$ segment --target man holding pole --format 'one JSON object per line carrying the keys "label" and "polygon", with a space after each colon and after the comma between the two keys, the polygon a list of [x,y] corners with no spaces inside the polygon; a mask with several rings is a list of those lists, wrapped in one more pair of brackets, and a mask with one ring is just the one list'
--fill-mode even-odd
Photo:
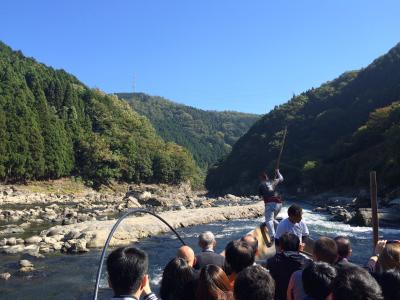
{"label": "man holding pole", "polygon": [[275,218],[277,214],[278,214],[282,207],[282,199],[276,190],[278,184],[283,181],[283,176],[280,174],[279,169],[276,169],[276,179],[270,180],[268,176],[265,172],[260,175],[261,182],[258,191],[259,195],[263,198],[265,205],[265,224],[268,230],[270,238],[273,244],[275,236],[275,232],[274,223],[276,222]]}

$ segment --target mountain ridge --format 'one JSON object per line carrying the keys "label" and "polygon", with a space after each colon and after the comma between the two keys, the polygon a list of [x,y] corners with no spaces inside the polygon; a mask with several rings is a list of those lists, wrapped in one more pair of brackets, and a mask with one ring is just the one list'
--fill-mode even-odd
{"label": "mountain ridge", "polygon": [[116,93],[117,96],[128,101],[134,110],[148,118],[156,129],[159,135],[168,141],[172,141],[188,149],[193,155],[196,161],[204,171],[211,165],[222,158],[229,153],[231,146],[260,116],[252,114],[229,111],[218,111],[204,110],[171,101],[162,97],[156,96],[152,96],[142,93]]}
{"label": "mountain ridge", "polygon": [[[294,97],[284,104],[278,106],[265,115],[249,129],[250,130],[237,141],[228,157],[209,171],[206,181],[206,185],[209,190],[216,193],[234,192],[239,193],[250,193],[255,191],[259,172],[268,168],[270,173],[276,159],[283,128],[288,125],[288,135],[282,162],[282,170],[286,175],[286,182],[287,186],[297,187],[308,186],[307,182],[316,182],[315,186],[326,188],[330,188],[341,185],[354,186],[367,185],[368,175],[357,163],[357,167],[349,171],[349,166],[337,157],[340,148],[347,143],[351,142],[353,133],[367,122],[370,116],[375,110],[389,106],[394,102],[400,100],[400,42],[386,54],[376,59],[368,66],[358,71],[345,72],[337,78],[323,84],[318,88],[309,90]],[[386,167],[378,166],[376,170],[384,183],[389,186],[395,184],[384,176]],[[364,165],[373,168],[369,162]],[[340,178],[342,171],[345,181]],[[246,164],[240,163],[246,160]]]}

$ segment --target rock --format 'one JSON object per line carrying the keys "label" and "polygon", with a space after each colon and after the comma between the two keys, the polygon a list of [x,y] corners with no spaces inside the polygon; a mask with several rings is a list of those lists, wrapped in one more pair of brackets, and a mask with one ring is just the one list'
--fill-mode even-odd
{"label": "rock", "polygon": [[81,234],[81,232],[77,230],[73,230],[69,231],[64,237],[64,240],[67,241],[69,240],[78,238]]}
{"label": "rock", "polygon": [[16,240],[16,244],[24,244],[24,239],[20,238],[17,238]]}
{"label": "rock", "polygon": [[[379,224],[382,226],[396,226],[400,225],[400,215],[396,209],[392,208],[387,208],[383,209],[378,209],[378,214]],[[372,226],[372,217],[371,208],[359,208],[356,212],[352,218],[349,223],[354,225],[365,226]]]}
{"label": "rock", "polygon": [[89,251],[86,246],[87,245],[87,241],[83,239],[73,239],[64,243],[64,244],[62,247],[62,252],[73,253],[71,254],[78,253],[82,253],[87,252]]}
{"label": "rock", "polygon": [[28,260],[27,260],[23,259],[25,260],[20,260],[19,262],[19,266],[22,267],[32,267],[34,266],[33,263]]}
{"label": "rock", "polygon": [[10,189],[3,190],[3,195],[6,196],[12,196],[14,192],[14,189],[12,188],[8,188]]}
{"label": "rock", "polygon": [[15,237],[11,237],[7,239],[7,245],[8,245],[12,246],[17,244],[17,241]]}
{"label": "rock", "polygon": [[[15,254],[20,253],[24,251],[24,246],[22,245],[15,245],[13,246],[3,246],[3,253],[8,254]],[[5,247],[7,248],[4,248]]]}
{"label": "rock", "polygon": [[330,212],[334,215],[333,216],[331,219],[331,221],[337,221],[347,223],[352,219],[353,215],[345,209],[343,208],[339,208]]}
{"label": "rock", "polygon": [[5,273],[1,273],[0,276],[0,280],[8,280],[11,276],[11,274],[7,272]]}
{"label": "rock", "polygon": [[24,231],[24,229],[16,225],[7,225],[7,228],[1,231],[0,230],[0,234],[16,234],[23,233]]}
{"label": "rock", "polygon": [[58,242],[57,241],[55,238],[49,237],[44,237],[43,240],[46,244],[53,245]]}
{"label": "rock", "polygon": [[35,271],[35,268],[33,267],[21,267],[19,270],[19,272],[26,273]]}
{"label": "rock", "polygon": [[77,219],[73,218],[66,218],[62,220],[62,225],[69,225],[77,223]]}
{"label": "rock", "polygon": [[39,244],[42,240],[43,239],[39,236],[32,236],[32,237],[25,239],[25,243],[28,244]]}
{"label": "rock", "polygon": [[128,208],[137,208],[141,207],[141,205],[138,200],[134,197],[132,196],[130,196],[124,199],[126,202],[125,207]]}
{"label": "rock", "polygon": [[52,246],[54,250],[58,251],[62,249],[63,243],[64,242],[55,242],[57,243],[50,245]]}
{"label": "rock", "polygon": [[227,194],[226,196],[225,194],[225,198],[229,200],[230,201],[240,201],[241,199],[241,198],[231,194]]}
{"label": "rock", "polygon": [[7,245],[7,239],[6,238],[2,238],[1,240],[0,238],[0,246],[4,246]]}
{"label": "rock", "polygon": [[138,201],[144,201],[151,198],[152,196],[152,194],[150,192],[146,191],[144,192],[140,194],[139,194],[137,198],[140,200]]}
{"label": "rock", "polygon": [[39,246],[36,244],[31,244],[29,245],[24,247],[24,251],[29,251],[38,252],[39,250]]}
{"label": "rock", "polygon": [[52,228],[47,232],[47,236],[51,237],[52,236],[60,235],[61,231],[62,233],[62,228],[54,227]]}
{"label": "rock", "polygon": [[53,249],[54,249],[53,247],[45,246],[44,246],[39,249],[39,253],[47,254],[54,251]]}

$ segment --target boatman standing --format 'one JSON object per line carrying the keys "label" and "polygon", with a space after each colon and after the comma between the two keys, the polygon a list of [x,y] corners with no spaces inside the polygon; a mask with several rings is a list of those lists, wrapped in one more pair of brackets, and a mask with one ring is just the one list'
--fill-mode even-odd
{"label": "boatman standing", "polygon": [[280,174],[279,169],[276,169],[276,179],[270,180],[268,176],[264,171],[260,176],[260,183],[258,191],[259,195],[263,198],[265,205],[265,223],[268,230],[270,237],[272,243],[275,238],[275,232],[274,223],[278,221],[275,220],[276,215],[278,214],[282,207],[282,198],[276,190],[278,184],[283,181],[283,176]]}

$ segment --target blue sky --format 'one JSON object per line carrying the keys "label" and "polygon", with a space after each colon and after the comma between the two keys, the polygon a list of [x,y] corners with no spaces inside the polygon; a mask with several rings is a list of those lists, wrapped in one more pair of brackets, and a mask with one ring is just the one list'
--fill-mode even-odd
{"label": "blue sky", "polygon": [[162,96],[171,100],[204,109],[231,110],[259,113],[266,113],[276,105],[286,102],[291,96],[335,78],[345,71],[367,66],[372,60],[383,54],[400,41],[400,0],[371,1],[367,0],[238,1],[212,0],[193,1],[187,0],[122,0],[108,1],[96,0],[34,1],[2,0],[0,8],[0,40],[45,64],[64,69],[73,74],[90,87],[97,87],[107,92],[130,92],[135,80],[135,91]]}

